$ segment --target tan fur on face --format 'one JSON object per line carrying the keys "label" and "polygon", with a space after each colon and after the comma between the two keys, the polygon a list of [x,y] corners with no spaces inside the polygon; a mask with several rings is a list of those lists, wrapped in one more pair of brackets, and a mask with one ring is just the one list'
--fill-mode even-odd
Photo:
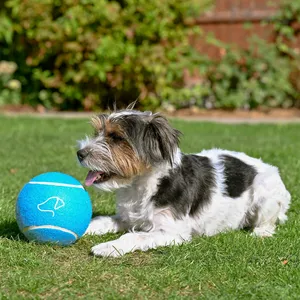
{"label": "tan fur on face", "polygon": [[91,125],[93,126],[97,133],[98,132],[99,132],[105,129],[107,120],[107,115],[103,114],[101,115],[100,115],[92,117],[91,121]]}
{"label": "tan fur on face", "polygon": [[[140,160],[132,147],[127,140],[127,138],[119,125],[113,122],[100,115],[92,118],[91,122],[96,131],[96,134],[104,133],[105,140],[110,149],[114,163],[116,167],[125,178],[130,178],[136,175],[140,174],[144,172],[149,168]],[[116,141],[112,138],[112,135],[123,138],[122,140]]]}
{"label": "tan fur on face", "polygon": [[106,115],[98,115],[100,116],[96,116],[92,117],[91,122],[92,126],[93,126],[97,133],[104,132],[106,136],[110,133],[115,131],[121,133],[119,134],[123,134],[120,127],[116,124],[111,122],[111,121],[106,118]]}
{"label": "tan fur on face", "polygon": [[142,173],[147,169],[147,166],[144,164],[139,160],[131,146],[126,142],[121,142],[118,144],[114,145],[110,145],[111,147],[112,156],[115,163],[124,175],[124,177],[129,178]]}

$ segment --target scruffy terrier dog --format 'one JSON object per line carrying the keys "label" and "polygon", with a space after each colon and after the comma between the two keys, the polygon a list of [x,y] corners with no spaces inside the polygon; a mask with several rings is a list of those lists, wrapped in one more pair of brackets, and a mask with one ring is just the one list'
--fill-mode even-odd
{"label": "scruffy terrier dog", "polygon": [[143,251],[161,246],[180,244],[191,239],[193,235],[204,235],[209,236],[232,229],[252,228],[254,236],[273,236],[277,221],[283,223],[287,218],[286,214],[290,201],[290,195],[281,179],[277,168],[242,153],[217,149],[205,150],[198,154],[183,154],[178,147],[180,132],[170,126],[167,120],[161,115],[127,109],[108,114],[102,114],[92,119],[92,124],[95,129],[95,135],[80,142],[80,150],[76,153],[81,165],[89,169],[85,182],[87,186],[93,185],[98,189],[108,191],[116,190],[117,214],[113,216],[97,216],[91,222],[85,234],[101,234],[128,231],[118,239],[97,245],[92,248],[92,254],[100,256],[113,257],[137,250]]}

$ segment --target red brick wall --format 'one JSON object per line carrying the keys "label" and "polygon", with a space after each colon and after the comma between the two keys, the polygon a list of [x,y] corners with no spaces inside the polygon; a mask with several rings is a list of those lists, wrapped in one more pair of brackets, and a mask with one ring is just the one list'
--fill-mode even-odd
{"label": "red brick wall", "polygon": [[[243,48],[247,47],[247,39],[254,34],[264,39],[271,41],[274,39],[274,34],[271,25],[261,25],[262,21],[267,20],[273,16],[276,12],[276,6],[281,0],[273,0],[274,5],[272,6],[268,5],[269,1],[267,0],[215,0],[215,5],[213,9],[198,18],[197,22],[201,27],[205,34],[213,33],[216,38],[224,42],[233,44]],[[219,58],[222,54],[222,50],[214,46],[208,44],[202,39],[192,40],[192,43],[200,52],[208,54],[211,58]],[[245,29],[245,23],[250,24],[250,29]]]}

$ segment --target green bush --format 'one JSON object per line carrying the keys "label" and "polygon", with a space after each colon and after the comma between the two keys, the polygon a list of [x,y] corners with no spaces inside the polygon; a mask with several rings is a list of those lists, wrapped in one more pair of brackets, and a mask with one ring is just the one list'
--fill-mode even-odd
{"label": "green bush", "polygon": [[300,105],[300,86],[299,82],[300,70],[299,23],[300,25],[300,2],[292,0],[283,0],[276,15],[268,22],[272,24],[275,31],[275,43],[269,43],[256,37],[252,37],[249,41],[250,47],[246,50],[234,48],[219,41],[213,38],[209,39],[225,53],[220,61],[212,62],[207,75],[210,88],[210,95],[207,99],[209,107],[224,108],[232,109],[239,108],[250,109],[260,107],[288,107]]}
{"label": "green bush", "polygon": [[293,57],[300,55],[299,51],[300,47],[299,42],[297,49],[295,47],[291,47],[291,45],[296,46],[293,42],[295,42],[297,38],[300,34],[299,23],[300,25],[300,2],[292,0],[282,0],[281,2],[280,9],[276,15],[275,15],[271,21],[274,25],[274,27],[276,34],[276,44],[280,52],[289,55]]}
{"label": "green bush", "polygon": [[0,105],[9,104],[20,104],[21,102],[21,84],[19,80],[15,79],[14,78],[14,74],[17,68],[17,65],[13,62],[4,61],[0,61]]}
{"label": "green bush", "polygon": [[289,80],[292,67],[290,59],[281,55],[278,51],[276,44],[269,44],[255,37],[251,42],[249,49],[245,50],[235,50],[227,46],[224,49],[226,53],[219,62],[214,62],[211,67],[208,73],[208,81],[209,79],[212,94],[210,99],[212,107],[233,109],[238,108],[250,109],[258,107],[288,107],[293,106],[297,97],[297,93]]}
{"label": "green bush", "polygon": [[291,0],[282,0],[280,9],[277,15],[273,18],[272,22],[274,26],[276,34],[276,44],[278,49],[280,53],[290,58],[292,62],[292,68],[290,76],[290,80],[294,88],[297,92],[296,100],[295,105],[300,107],[300,83],[299,79],[300,75],[300,27],[299,29],[300,21],[300,2]]}
{"label": "green bush", "polygon": [[[106,107],[116,101],[119,107],[124,106],[138,98],[142,109],[155,109],[161,106],[175,108],[189,107],[193,105],[206,108],[239,108],[250,109],[263,106],[272,107],[300,106],[300,48],[294,47],[296,39],[300,32],[295,25],[300,23],[300,2],[292,0],[282,0],[279,12],[271,21],[274,26],[276,35],[275,44],[270,44],[255,38],[247,50],[235,49],[216,40],[225,53],[220,61],[212,61],[200,54],[190,46],[190,37],[202,35],[199,26],[195,25],[194,19],[211,4],[214,0],[126,0],[64,0],[7,0],[0,16],[0,60],[14,62],[18,67],[13,74],[0,74],[0,104],[24,102],[33,105],[41,103],[46,107],[67,110],[92,110]],[[201,83],[190,84],[187,74],[196,74]],[[20,87],[11,90],[11,79],[22,84],[22,100]]]}
{"label": "green bush", "polygon": [[139,98],[141,105],[147,108],[159,107],[162,98],[166,97],[171,99],[189,97],[184,87],[183,72],[192,69],[203,61],[202,56],[189,46],[189,37],[200,33],[199,27],[192,22],[210,4],[211,0],[120,0],[116,1],[104,0],[8,0],[0,20],[0,44],[3,59],[15,61],[19,67],[16,74],[23,85],[24,101],[34,104],[41,103],[47,107],[55,106],[61,109],[83,109],[90,110],[106,106],[109,101],[125,104]]}

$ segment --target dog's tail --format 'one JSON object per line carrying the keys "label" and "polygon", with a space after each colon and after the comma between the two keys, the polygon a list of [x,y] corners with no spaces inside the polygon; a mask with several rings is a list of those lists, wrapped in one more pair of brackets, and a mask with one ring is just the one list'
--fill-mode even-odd
{"label": "dog's tail", "polygon": [[280,202],[280,210],[278,216],[278,222],[281,224],[285,223],[286,219],[287,221],[287,217],[286,213],[289,208],[290,203],[291,199],[291,197],[290,193],[286,190],[285,197],[284,201]]}

